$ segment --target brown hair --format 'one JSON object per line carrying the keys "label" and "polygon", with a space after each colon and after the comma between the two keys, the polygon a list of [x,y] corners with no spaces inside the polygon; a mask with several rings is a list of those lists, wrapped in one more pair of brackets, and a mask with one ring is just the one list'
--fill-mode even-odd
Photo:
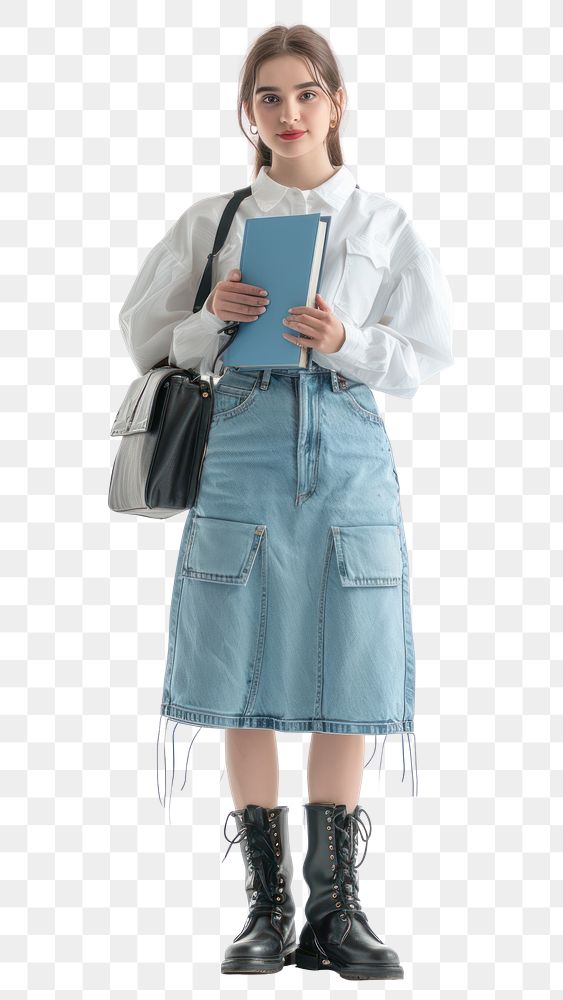
{"label": "brown hair", "polygon": [[239,125],[244,134],[255,148],[254,180],[263,165],[271,165],[271,151],[258,135],[257,147],[242,125],[243,102],[250,110],[253,105],[253,97],[258,69],[263,62],[279,55],[290,54],[303,59],[311,72],[311,79],[316,81],[329,99],[336,113],[336,126],[329,129],[326,140],[327,153],[332,166],[344,165],[339,134],[341,111],[333,96],[341,86],[346,97],[344,83],[334,53],[324,36],[305,24],[297,24],[291,26],[275,25],[261,34],[254,42],[246,57],[239,78],[239,93],[237,107]]}

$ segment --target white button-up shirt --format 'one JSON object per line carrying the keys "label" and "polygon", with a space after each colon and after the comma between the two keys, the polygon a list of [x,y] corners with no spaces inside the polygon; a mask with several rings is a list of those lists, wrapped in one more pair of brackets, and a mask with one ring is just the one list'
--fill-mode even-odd
{"label": "white button-up shirt", "polygon": [[[420,384],[454,362],[452,346],[452,298],[450,288],[439,262],[418,235],[400,204],[381,195],[355,188],[356,179],[344,164],[327,181],[308,192],[273,181],[264,165],[251,185],[252,195],[241,201],[222,249],[213,261],[212,288],[234,267],[238,267],[246,218],[319,212],[332,217],[319,292],[343,324],[346,338],[339,350],[328,354],[312,349],[312,357],[320,366],[338,371],[353,380],[365,382],[371,389],[410,399]],[[231,338],[217,332],[228,323],[208,311],[209,296],[200,311],[192,313],[194,301],[223,210],[233,191],[199,200],[189,207],[147,256],[119,313],[120,326],[129,353],[141,375],[168,355],[172,364],[209,374],[218,351]],[[298,337],[298,332],[285,325],[284,331]]]}

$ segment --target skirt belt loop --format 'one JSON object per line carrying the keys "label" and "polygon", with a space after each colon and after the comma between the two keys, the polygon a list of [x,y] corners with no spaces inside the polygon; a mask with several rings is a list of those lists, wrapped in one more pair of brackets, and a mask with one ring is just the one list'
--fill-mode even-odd
{"label": "skirt belt loop", "polygon": [[335,371],[331,369],[331,378],[332,388],[335,393],[347,388],[347,382],[345,376],[340,373]]}
{"label": "skirt belt loop", "polygon": [[260,384],[260,389],[264,390],[268,389],[270,381],[271,373],[271,368],[266,368],[261,371],[259,378],[261,379]]}

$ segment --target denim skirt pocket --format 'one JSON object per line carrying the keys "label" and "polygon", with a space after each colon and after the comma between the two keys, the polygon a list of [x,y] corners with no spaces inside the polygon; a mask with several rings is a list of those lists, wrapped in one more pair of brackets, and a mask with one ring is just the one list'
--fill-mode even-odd
{"label": "denim skirt pocket", "polygon": [[258,378],[253,375],[228,370],[214,386],[213,391],[213,410],[211,424],[214,425],[224,418],[234,417],[245,411],[254,401],[258,387]]}
{"label": "denim skirt pocket", "polygon": [[[260,668],[265,621],[266,579],[266,525],[219,518],[204,517],[194,513],[179,568],[181,590],[176,640],[176,661],[173,680],[174,698],[177,704],[207,711],[212,714],[236,716],[243,712]],[[194,667],[189,667],[192,656]]]}
{"label": "denim skirt pocket", "polygon": [[348,382],[347,386],[344,390],[343,397],[350,405],[355,412],[379,424],[383,424],[383,420],[380,415],[378,407],[374,397],[372,391],[367,384],[360,382]]}
{"label": "denim skirt pocket", "polygon": [[217,518],[204,517],[195,515],[192,522],[181,572],[184,577],[231,584],[247,585],[262,537],[266,529],[265,525],[257,525]]}
{"label": "denim skirt pocket", "polygon": [[379,704],[386,707],[388,720],[401,718],[404,700],[404,675],[405,655],[402,581],[404,569],[399,524],[388,523],[350,526],[331,526],[328,538],[325,611],[323,625],[324,659],[325,667],[323,697],[323,707],[339,705],[341,719],[346,722],[361,717],[366,704]]}

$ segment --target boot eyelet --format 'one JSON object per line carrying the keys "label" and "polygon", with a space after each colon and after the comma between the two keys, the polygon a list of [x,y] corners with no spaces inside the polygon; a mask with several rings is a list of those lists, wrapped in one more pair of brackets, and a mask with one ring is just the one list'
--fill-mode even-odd
{"label": "boot eyelet", "polygon": [[341,907],[341,902],[337,901],[335,905],[337,906],[335,907]]}

